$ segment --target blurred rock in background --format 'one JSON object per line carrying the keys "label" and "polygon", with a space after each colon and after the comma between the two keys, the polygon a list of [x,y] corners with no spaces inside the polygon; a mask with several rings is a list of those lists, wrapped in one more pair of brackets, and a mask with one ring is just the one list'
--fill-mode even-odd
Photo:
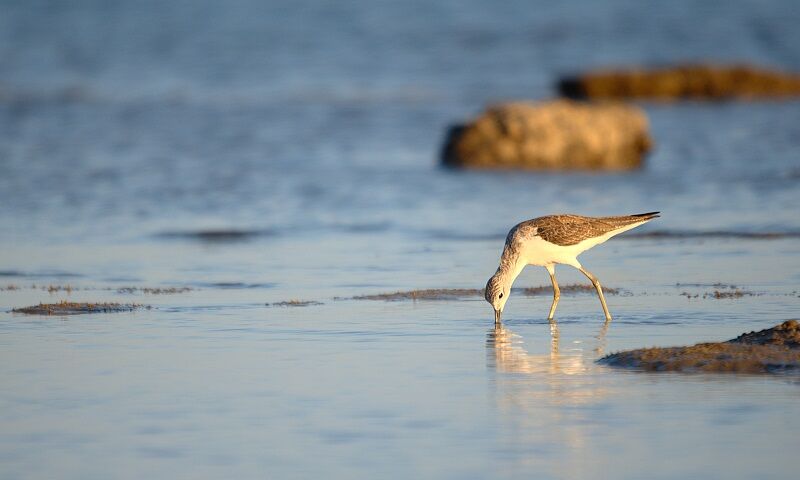
{"label": "blurred rock in background", "polygon": [[565,97],[580,99],[633,99],[638,98],[664,100],[684,99],[701,100],[722,100],[734,98],[750,99],[800,96],[800,75],[791,73],[745,65],[686,64],[656,69],[642,69],[636,68],[613,70],[599,70],[572,77],[562,78],[558,84],[558,91]]}
{"label": "blurred rock in background", "polygon": [[644,155],[651,149],[652,142],[648,129],[648,122],[644,111],[637,107],[615,103],[585,103],[566,100],[555,100],[539,103],[517,102],[494,105],[468,124],[452,126],[448,133],[442,155],[443,164],[454,167],[530,169],[541,170],[627,170],[641,167]]}

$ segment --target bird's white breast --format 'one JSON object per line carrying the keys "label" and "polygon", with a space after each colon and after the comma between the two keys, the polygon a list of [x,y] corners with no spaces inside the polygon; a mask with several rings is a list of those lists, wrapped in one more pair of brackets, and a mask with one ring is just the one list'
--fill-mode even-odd
{"label": "bird's white breast", "polygon": [[527,239],[522,250],[522,255],[526,263],[531,265],[544,266],[556,263],[571,265],[577,267],[580,265],[576,257],[583,252],[595,246],[604,242],[613,236],[621,232],[617,231],[613,231],[601,236],[590,238],[573,245],[560,246],[546,241],[537,236]]}

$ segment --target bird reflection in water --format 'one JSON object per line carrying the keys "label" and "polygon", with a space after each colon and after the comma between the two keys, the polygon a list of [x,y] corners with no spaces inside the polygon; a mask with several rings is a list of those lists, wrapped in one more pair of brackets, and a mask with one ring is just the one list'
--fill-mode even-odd
{"label": "bird reflection in water", "polygon": [[[487,363],[490,370],[497,373],[490,382],[497,414],[498,427],[503,431],[508,443],[499,447],[507,454],[520,445],[527,445],[532,449],[514,457],[514,461],[504,462],[499,475],[518,476],[553,463],[549,455],[567,458],[583,458],[593,447],[589,439],[598,421],[597,415],[610,391],[609,386],[596,377],[601,374],[593,361],[602,355],[610,322],[604,323],[595,338],[596,342],[593,348],[585,349],[582,344],[572,344],[562,349],[559,325],[552,321],[549,325],[549,351],[531,355],[523,346],[523,338],[500,324],[487,333]],[[569,478],[578,478],[590,476],[583,463],[555,462],[560,465],[558,473]],[[539,452],[531,456],[530,451]]]}
{"label": "bird reflection in water", "polygon": [[558,373],[572,375],[585,372],[593,360],[601,356],[605,350],[606,338],[610,322],[606,321],[601,327],[599,333],[595,336],[596,344],[593,350],[593,358],[586,358],[582,349],[572,350],[561,356],[560,349],[560,333],[558,323],[553,321],[549,323],[550,335],[550,344],[549,355],[536,355],[528,353],[523,346],[523,338],[499,323],[487,333],[487,351],[489,367],[505,373]]}

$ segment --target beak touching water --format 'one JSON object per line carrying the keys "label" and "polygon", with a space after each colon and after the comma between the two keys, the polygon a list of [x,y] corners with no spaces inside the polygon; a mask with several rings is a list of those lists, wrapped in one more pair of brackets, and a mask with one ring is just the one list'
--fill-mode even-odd
{"label": "beak touching water", "polygon": [[500,310],[496,310],[494,311],[495,315],[495,324],[500,324],[501,322],[501,312]]}

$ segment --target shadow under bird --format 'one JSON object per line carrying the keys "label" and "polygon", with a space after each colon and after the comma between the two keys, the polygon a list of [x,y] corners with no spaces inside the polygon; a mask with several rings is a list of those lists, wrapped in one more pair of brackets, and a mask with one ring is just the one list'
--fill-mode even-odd
{"label": "shadow under bird", "polygon": [[496,273],[489,279],[485,291],[485,299],[494,307],[496,325],[501,322],[501,315],[515,279],[527,265],[544,266],[550,275],[554,293],[553,301],[547,318],[552,321],[560,296],[560,291],[555,276],[555,264],[563,264],[575,267],[588,277],[597,291],[606,320],[611,320],[600,282],[594,275],[585,269],[577,259],[578,255],[589,249],[606,241],[612,237],[641,225],[659,216],[660,211],[634,215],[603,217],[589,217],[569,214],[549,215],[521,222],[509,231]]}

